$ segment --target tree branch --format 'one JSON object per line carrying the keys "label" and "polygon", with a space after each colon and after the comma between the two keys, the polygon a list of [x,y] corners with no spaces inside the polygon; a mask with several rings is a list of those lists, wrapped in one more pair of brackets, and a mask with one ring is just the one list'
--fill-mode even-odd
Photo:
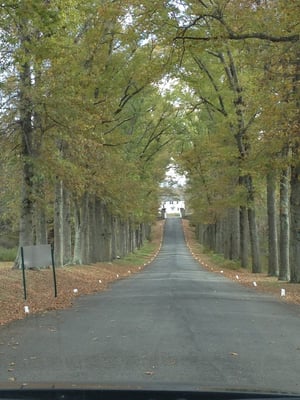
{"label": "tree branch", "polygon": [[285,42],[296,42],[300,40],[300,34],[291,35],[287,36],[273,36],[265,33],[261,33],[257,32],[251,33],[238,34],[231,32],[227,35],[215,36],[208,37],[194,36],[177,36],[172,40],[181,40],[185,41],[186,40],[201,41],[205,42],[223,40],[234,40],[236,41],[250,39],[263,40],[272,42],[276,43]]}

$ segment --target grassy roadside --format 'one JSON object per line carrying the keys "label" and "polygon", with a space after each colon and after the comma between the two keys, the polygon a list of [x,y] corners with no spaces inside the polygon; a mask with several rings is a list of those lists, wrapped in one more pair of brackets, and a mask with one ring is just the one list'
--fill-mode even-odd
{"label": "grassy roadside", "polygon": [[75,298],[82,295],[95,293],[107,289],[108,285],[116,280],[121,279],[138,272],[149,264],[159,251],[162,239],[164,221],[158,221],[152,228],[151,241],[145,244],[142,248],[122,259],[116,260],[114,262],[98,263],[90,265],[70,266],[59,268],[56,270],[57,280],[58,297],[54,299],[52,270],[48,270],[26,271],[26,275],[28,300],[24,301],[23,294],[22,279],[21,270],[11,270],[12,263],[4,262],[0,263],[0,326],[15,320],[21,319],[27,316],[24,311],[26,305],[29,309],[30,314],[71,307]]}
{"label": "grassy roadside", "polygon": [[[292,284],[284,281],[280,281],[275,277],[269,277],[266,273],[254,274],[247,270],[241,268],[236,265],[236,263],[224,259],[217,255],[207,253],[203,252],[203,248],[195,239],[194,229],[189,224],[189,220],[183,220],[183,227],[187,244],[193,256],[203,267],[212,272],[223,275],[232,280],[258,291],[271,294],[280,299],[281,301],[300,305],[300,284]],[[285,289],[285,296],[281,296],[281,290]]]}

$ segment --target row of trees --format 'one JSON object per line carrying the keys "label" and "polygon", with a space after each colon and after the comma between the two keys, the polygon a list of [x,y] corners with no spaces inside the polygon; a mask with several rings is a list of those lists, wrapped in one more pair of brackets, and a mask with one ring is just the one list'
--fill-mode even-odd
{"label": "row of trees", "polygon": [[188,172],[191,202],[199,240],[208,247],[230,259],[240,260],[242,266],[246,268],[251,261],[253,272],[262,272],[261,252],[259,229],[265,213],[267,217],[268,253],[268,273],[293,282],[300,282],[300,200],[299,113],[299,74],[300,70],[299,47],[299,28],[295,17],[300,10],[298,2],[272,1],[193,1],[185,4],[184,16],[175,39],[185,51],[180,64],[180,78],[183,83],[179,98],[185,110],[187,140],[178,158],[184,169]]}
{"label": "row of trees", "polygon": [[113,259],[137,248],[149,234],[149,226],[158,213],[158,184],[163,178],[169,155],[163,151],[173,133],[175,123],[168,120],[173,106],[162,102],[158,87],[152,84],[161,80],[165,56],[151,41],[143,40],[142,31],[131,27],[128,2],[90,1],[85,2],[53,0],[49,1],[18,0],[3,2],[0,9],[2,75],[1,79],[1,220],[19,225],[19,246],[54,242],[56,265],[93,262]]}
{"label": "row of trees", "polygon": [[[299,66],[299,28],[296,18],[300,11],[298,2],[278,0],[223,0],[113,1],[103,0],[97,2],[16,0],[3,3],[0,10],[2,70],[1,157],[1,220],[20,220],[20,244],[45,242],[49,233],[53,235],[58,263],[83,262],[104,258],[110,259],[121,252],[121,242],[126,235],[139,244],[146,233],[145,227],[157,214],[159,188],[171,155],[188,176],[190,203],[200,239],[209,247],[233,259],[240,260],[243,267],[251,263],[253,273],[262,271],[259,237],[262,219],[268,218],[268,246],[269,274],[300,283],[300,247]],[[16,212],[18,195],[21,199],[20,211]]]}

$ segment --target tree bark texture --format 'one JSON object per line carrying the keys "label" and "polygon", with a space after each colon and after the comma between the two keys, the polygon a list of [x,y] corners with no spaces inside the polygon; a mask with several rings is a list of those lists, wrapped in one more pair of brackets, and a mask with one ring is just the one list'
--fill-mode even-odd
{"label": "tree bark texture", "polygon": [[63,188],[62,186],[63,184],[61,180],[57,180],[55,187],[55,193],[54,216],[54,257],[56,266],[63,266]]}
{"label": "tree bark texture", "polygon": [[294,283],[300,283],[300,149],[299,128],[300,116],[299,118],[300,98],[300,57],[299,46],[295,58],[295,75],[293,81],[293,91],[295,96],[297,112],[295,122],[295,127],[293,131],[294,141],[292,148],[294,163],[291,170],[291,185],[290,187],[291,191],[290,206],[291,220],[290,243],[290,267],[291,275],[290,280]]}
{"label": "tree bark texture", "polygon": [[278,238],[277,229],[276,206],[276,175],[271,171],[267,176],[267,204],[268,226],[268,276],[278,276],[279,271],[278,252]]}
{"label": "tree bark texture", "polygon": [[37,245],[40,244],[46,244],[48,243],[48,239],[47,222],[46,213],[44,207],[40,205],[36,205],[34,214],[35,224],[34,222],[35,230],[35,241]]}
{"label": "tree bark texture", "polygon": [[227,225],[227,258],[231,260],[238,260],[240,257],[240,231],[239,210],[236,208],[231,208],[228,210]]}
{"label": "tree bark texture", "polygon": [[300,283],[300,165],[299,163],[292,168],[291,175],[291,196],[290,200],[291,210],[291,221],[290,254],[290,266],[291,276],[290,281],[293,283]]}
{"label": "tree bark texture", "polygon": [[249,260],[248,237],[249,239],[248,231],[249,233],[248,225],[249,227],[248,220],[247,210],[245,206],[241,206],[240,209],[240,253],[241,267],[243,268],[247,268],[248,266]]}
{"label": "tree bark texture", "polygon": [[288,167],[282,171],[280,181],[280,210],[279,214],[280,224],[279,255],[280,256],[279,269],[279,280],[289,280],[290,278],[290,227],[290,197],[289,199],[290,191],[289,189],[290,185],[289,179],[290,175],[290,167]]}
{"label": "tree bark texture", "polygon": [[74,207],[74,231],[73,264],[86,264],[100,262],[111,261],[114,259],[123,257],[130,252],[134,251],[143,244],[146,239],[150,240],[149,226],[142,224],[134,224],[128,220],[121,220],[119,216],[113,216],[104,202],[91,195],[85,193],[80,201],[76,200],[73,201]]}
{"label": "tree bark texture", "polygon": [[21,138],[21,154],[23,165],[23,177],[21,195],[20,225],[19,238],[19,246],[29,245],[33,245],[33,224],[34,206],[33,197],[34,191],[33,178],[34,174],[33,169],[33,138],[32,115],[32,103],[29,96],[31,84],[31,75],[29,63],[24,63],[20,76],[19,106],[20,116]]}
{"label": "tree bark texture", "polygon": [[57,266],[61,266],[72,263],[72,255],[71,232],[71,218],[70,214],[71,212],[70,197],[61,180],[57,180],[55,187],[54,222],[54,252],[55,262]]}
{"label": "tree bark texture", "polygon": [[97,260],[97,250],[98,246],[97,239],[97,223],[98,217],[96,209],[96,203],[95,196],[89,196],[88,207],[88,252],[87,259],[89,263],[95,263]]}
{"label": "tree bark texture", "polygon": [[67,265],[72,263],[72,237],[71,216],[71,201],[69,192],[64,186],[63,189],[63,265]]}
{"label": "tree bark texture", "polygon": [[254,273],[258,273],[262,272],[260,258],[259,240],[256,220],[255,209],[250,207],[249,206],[248,211],[249,230],[250,236],[251,252],[252,264],[252,272]]}
{"label": "tree bark texture", "polygon": [[82,238],[81,231],[81,209],[78,200],[74,200],[73,202],[74,208],[74,238],[73,259],[73,264],[82,264],[81,251],[81,236]]}
{"label": "tree bark texture", "polygon": [[34,189],[33,187],[34,193],[34,240],[35,244],[48,244],[48,230],[46,212],[46,205],[47,203],[45,193],[45,180],[40,175],[39,177],[35,176],[34,183]]}
{"label": "tree bark texture", "polygon": [[226,256],[225,250],[226,248],[226,244],[225,246],[226,238],[226,232],[224,232],[224,231],[226,227],[226,222],[227,222],[226,218],[220,218],[216,223],[216,230],[215,245],[215,249],[216,253],[220,254],[224,254],[225,258]]}

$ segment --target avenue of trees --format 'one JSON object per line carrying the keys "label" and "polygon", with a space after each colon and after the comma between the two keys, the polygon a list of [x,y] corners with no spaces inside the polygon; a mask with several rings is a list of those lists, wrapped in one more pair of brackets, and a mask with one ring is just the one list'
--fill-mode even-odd
{"label": "avenue of trees", "polygon": [[179,96],[185,107],[189,139],[182,153],[181,159],[190,179],[190,194],[199,240],[208,247],[230,259],[240,260],[242,266],[247,267],[250,263],[253,272],[262,272],[261,250],[259,226],[265,218],[267,222],[268,252],[268,273],[293,282],[300,282],[299,207],[300,203],[299,158],[299,25],[294,17],[300,10],[300,2],[264,1],[199,1],[189,5],[189,18],[178,31],[175,41],[181,43],[185,53],[181,63],[181,80],[186,83],[185,96]]}
{"label": "avenue of trees", "polygon": [[[299,23],[300,5],[298,1],[268,0],[192,0],[146,1],[9,0],[1,3],[0,14],[1,79],[0,84],[1,100],[0,131],[1,135],[0,220],[3,232],[19,231],[19,245],[54,242],[56,264],[86,263],[113,259],[139,247],[149,234],[150,225],[156,219],[159,202],[159,186],[171,157],[186,174],[188,183],[187,196],[198,238],[207,247],[258,272],[262,271],[262,252],[267,253],[268,273],[293,282],[300,282],[300,189],[299,78],[300,70]],[[262,244],[267,237],[267,251]]]}
{"label": "avenue of trees", "polygon": [[167,119],[172,107],[161,102],[158,91],[151,83],[162,76],[162,56],[151,43],[142,44],[140,34],[133,31],[125,20],[128,13],[126,5],[102,1],[96,6],[94,2],[60,1],[23,1],[1,3],[1,59],[5,61],[2,67],[1,95],[2,99],[1,128],[1,219],[18,225],[20,245],[41,244],[51,240],[54,244],[56,263],[60,265],[108,260],[123,255],[139,246],[149,233],[149,225],[157,213],[157,198],[158,184],[163,179],[167,156],[157,154],[167,143],[173,128]]}

